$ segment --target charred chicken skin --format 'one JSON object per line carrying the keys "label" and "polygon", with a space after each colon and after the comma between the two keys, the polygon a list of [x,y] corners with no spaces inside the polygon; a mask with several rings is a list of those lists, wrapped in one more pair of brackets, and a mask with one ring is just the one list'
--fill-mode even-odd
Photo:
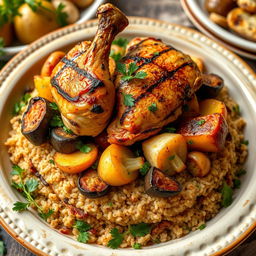
{"label": "charred chicken skin", "polygon": [[[159,132],[163,126],[177,119],[182,112],[182,107],[192,96],[199,88],[201,84],[201,73],[196,65],[189,56],[164,43],[160,40],[153,38],[134,38],[128,46],[126,55],[121,62],[125,64],[128,70],[130,63],[135,63],[137,67],[131,76],[136,77],[136,73],[141,72],[146,73],[146,77],[142,79],[134,78],[129,80],[125,79],[122,70],[117,71],[115,82],[117,90],[117,116],[107,129],[110,143],[125,145],[131,145],[137,141],[147,138]],[[127,104],[127,97],[129,101]]]}
{"label": "charred chicken skin", "polygon": [[109,56],[111,44],[116,35],[124,29],[128,24],[128,20],[122,12],[111,4],[104,4],[98,8],[97,14],[99,21],[98,29],[93,42],[85,41],[75,46],[59,63],[53,71],[51,78],[51,88],[52,94],[60,110],[64,124],[77,135],[96,136],[104,130],[108,123],[112,113],[115,97],[115,89],[110,77],[109,66]]}

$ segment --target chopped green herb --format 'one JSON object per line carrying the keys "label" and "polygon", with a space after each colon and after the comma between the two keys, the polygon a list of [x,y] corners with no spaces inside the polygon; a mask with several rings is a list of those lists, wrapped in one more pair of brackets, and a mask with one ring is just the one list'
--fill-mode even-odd
{"label": "chopped green herb", "polygon": [[4,243],[3,241],[0,241],[0,256],[4,256],[5,252],[5,248]]}
{"label": "chopped green herb", "polygon": [[241,111],[240,110],[240,106],[238,105],[234,106],[233,106],[232,110],[237,114],[239,115]]}
{"label": "chopped green herb", "polygon": [[141,247],[142,247],[140,243],[135,243],[131,246],[135,249],[141,249]]}
{"label": "chopped green herb", "polygon": [[49,162],[51,164],[55,165],[55,164],[54,160],[50,159]]}
{"label": "chopped green herb", "polygon": [[56,103],[52,102],[49,104],[52,109],[55,110],[59,111],[58,105]]}
{"label": "chopped green herb", "polygon": [[50,126],[53,127],[63,127],[64,125],[63,121],[62,120],[60,115],[54,115],[50,122]]}
{"label": "chopped green herb", "polygon": [[156,53],[155,51],[153,55],[155,56],[158,56],[159,54],[158,50]]}
{"label": "chopped green herb", "polygon": [[236,174],[237,178],[238,177],[242,176],[246,174],[246,170],[244,169],[240,169]]}
{"label": "chopped green herb", "polygon": [[126,48],[129,41],[125,38],[121,38],[121,37],[117,39],[112,42],[113,45],[117,45],[123,48]]}
{"label": "chopped green herb", "polygon": [[194,142],[192,140],[188,140],[187,143],[187,144],[192,145]]}
{"label": "chopped green herb", "polygon": [[135,100],[132,96],[131,94],[124,94],[123,92],[123,95],[124,105],[129,107],[133,107],[135,105],[134,101],[135,103]]}
{"label": "chopped green herb", "polygon": [[2,37],[0,37],[0,56],[1,56],[5,55],[4,48],[4,41]]}
{"label": "chopped green herb", "polygon": [[110,232],[111,236],[112,234],[112,239],[108,241],[108,242],[107,246],[113,249],[117,249],[121,244],[123,242],[124,236],[121,232],[120,234],[117,228],[113,228]]}
{"label": "chopped green herb", "polygon": [[157,238],[152,241],[156,244],[162,243],[161,242],[159,238],[158,238]]}
{"label": "chopped green herb", "polygon": [[115,51],[113,50],[111,50],[110,54],[110,58],[111,56],[115,61],[116,63],[120,61],[122,57],[121,53],[115,53]]}
{"label": "chopped green herb", "polygon": [[176,132],[176,128],[172,127],[166,127],[165,126],[164,131],[170,133],[175,133]]}
{"label": "chopped green herb", "polygon": [[64,131],[68,134],[73,134],[72,130],[68,129],[65,125],[62,127]]}
{"label": "chopped green herb", "polygon": [[202,125],[205,123],[205,120],[199,120],[198,122],[197,120],[197,125],[201,126]]}
{"label": "chopped green herb", "polygon": [[173,155],[168,158],[170,160],[174,160],[175,159],[175,155]]}
{"label": "chopped green herb", "polygon": [[143,223],[139,223],[141,224],[131,225],[130,228],[130,233],[135,237],[141,237],[146,235],[150,233],[151,229],[151,226],[149,224]]}
{"label": "chopped green herb", "polygon": [[107,205],[111,207],[113,206],[113,203],[112,202],[108,202]]}
{"label": "chopped green herb", "polygon": [[157,107],[156,103],[152,103],[148,108],[148,110],[152,112],[156,112],[157,111]]}
{"label": "chopped green herb", "polygon": [[22,97],[20,101],[14,104],[13,113],[13,115],[18,115],[20,112],[22,108],[23,107],[27,104],[29,99],[30,99],[31,95],[29,93],[25,93]]}
{"label": "chopped green herb", "polygon": [[93,149],[87,144],[85,144],[81,141],[80,141],[76,144],[76,148],[82,152],[84,153],[88,153]]}
{"label": "chopped green herb", "polygon": [[139,171],[140,171],[141,175],[145,176],[151,167],[150,163],[149,162],[145,162],[142,167]]}
{"label": "chopped green herb", "polygon": [[25,170],[16,165],[13,166],[13,172],[12,170],[11,175],[18,175],[20,180],[20,183],[12,183],[12,186],[18,190],[20,193],[22,190],[22,193],[27,201],[26,203],[22,202],[15,202],[12,209],[15,211],[21,212],[28,209],[28,207],[33,206],[37,208],[39,216],[47,220],[47,218],[53,213],[53,209],[45,213],[35,200],[33,194],[36,190],[37,189],[39,184],[37,180],[35,179],[29,179],[24,182],[23,178],[23,174]]}
{"label": "chopped green herb", "polygon": [[76,220],[74,226],[72,227],[76,228],[79,232],[85,232],[91,229],[91,226],[87,223],[81,220]]}
{"label": "chopped green herb", "polygon": [[239,189],[241,186],[241,181],[238,179],[234,179],[233,182],[234,189]]}
{"label": "chopped green herb", "polygon": [[67,22],[68,16],[68,14],[67,13],[63,11],[66,6],[64,5],[66,4],[60,3],[59,4],[56,9],[56,15],[57,23],[62,27],[68,25],[68,20]]}
{"label": "chopped green herb", "polygon": [[233,200],[232,198],[233,194],[233,190],[229,187],[225,181],[224,182],[221,193],[222,193],[222,203],[221,201],[222,206],[226,208],[227,207],[231,205]]}
{"label": "chopped green herb", "polygon": [[198,229],[201,230],[205,229],[206,228],[206,224],[203,224],[199,226]]}
{"label": "chopped green herb", "polygon": [[87,232],[79,232],[77,239],[77,241],[83,243],[87,243],[88,242],[90,238],[90,234]]}
{"label": "chopped green herb", "polygon": [[249,141],[248,140],[244,140],[240,143],[248,146],[249,145]]}
{"label": "chopped green herb", "polygon": [[133,74],[139,67],[133,62],[129,64],[128,69],[127,69],[125,64],[123,63],[118,62],[117,65],[117,69],[120,73],[124,74],[123,75],[121,79],[121,80],[125,81],[129,81],[135,78],[140,79],[144,79],[147,75],[147,73],[143,71],[140,71],[135,74],[135,75]]}

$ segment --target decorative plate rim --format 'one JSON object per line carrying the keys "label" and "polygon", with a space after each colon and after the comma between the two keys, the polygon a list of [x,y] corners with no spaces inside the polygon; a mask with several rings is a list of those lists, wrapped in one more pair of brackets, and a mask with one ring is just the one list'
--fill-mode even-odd
{"label": "decorative plate rim", "polygon": [[220,37],[216,32],[210,29],[199,19],[197,17],[191,9],[188,3],[188,0],[181,0],[181,4],[183,8],[183,9],[189,18],[190,20],[199,30],[207,35],[212,38],[225,45],[225,47],[229,48],[230,50],[234,51],[238,54],[251,59],[256,59],[256,52],[250,51],[229,42],[224,38]]}
{"label": "decorative plate rim", "polygon": [[[136,17],[129,17],[130,25],[140,25],[173,29],[174,31],[184,35],[189,34],[194,34],[202,40],[208,41],[216,51],[225,52],[226,58],[233,61],[234,65],[241,69],[242,68],[241,72],[248,77],[248,80],[256,87],[256,75],[249,65],[243,61],[240,57],[231,52],[222,45],[209,38],[201,33],[189,28],[171,23],[150,18]],[[84,29],[94,27],[98,20],[91,20],[81,24],[71,25],[53,32],[32,43],[32,44],[17,55],[6,65],[0,73],[0,84],[2,84],[14,68],[22,64],[23,60],[39,48],[45,45],[49,42],[68,34]],[[38,255],[46,256],[47,254],[40,247],[38,242],[32,244],[18,234],[12,227],[16,225],[10,217],[2,210],[0,205],[0,223],[7,232],[15,239],[25,247]],[[251,222],[247,228],[230,243],[226,245],[217,252],[210,255],[222,255],[233,249],[247,237],[256,227],[256,222]],[[60,255],[61,252],[56,252],[48,250],[51,255]],[[3,86],[0,90],[0,97],[1,95]],[[213,47],[214,44],[217,47]]]}

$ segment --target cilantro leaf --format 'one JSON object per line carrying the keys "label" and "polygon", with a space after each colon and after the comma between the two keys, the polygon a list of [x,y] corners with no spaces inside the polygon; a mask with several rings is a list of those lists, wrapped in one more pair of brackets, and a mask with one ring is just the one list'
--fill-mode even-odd
{"label": "cilantro leaf", "polygon": [[110,232],[112,236],[112,239],[108,241],[108,242],[107,246],[113,249],[117,249],[120,246],[124,239],[124,236],[121,232],[120,234],[117,228],[113,228]]}
{"label": "cilantro leaf", "polygon": [[68,16],[68,14],[64,11],[63,11],[66,6],[65,4],[61,3],[60,2],[56,9],[57,23],[62,27],[68,25],[68,20],[67,22]]}
{"label": "cilantro leaf", "polygon": [[27,209],[30,205],[30,203],[29,203],[18,202],[14,203],[14,205],[12,209],[14,211],[21,212],[27,210]]}
{"label": "cilantro leaf", "polygon": [[115,40],[111,43],[114,45],[117,45],[123,48],[126,48],[129,41],[125,38],[119,38]]}
{"label": "cilantro leaf", "polygon": [[244,169],[240,169],[236,174],[237,177],[239,177],[246,174],[246,170]]}
{"label": "cilantro leaf", "polygon": [[64,131],[68,134],[73,134],[72,130],[68,129],[65,125],[62,127]]}
{"label": "cilantro leaf", "polygon": [[17,190],[19,191],[23,189],[23,187],[22,183],[20,183],[12,182],[11,186]]}
{"label": "cilantro leaf", "polygon": [[201,126],[202,125],[207,121],[203,120],[199,120],[198,122],[197,120],[197,125]]}
{"label": "cilantro leaf", "polygon": [[46,221],[47,221],[48,218],[54,213],[53,209],[50,209],[49,211],[45,213],[41,212],[38,214],[40,217]]}
{"label": "cilantro leaf", "polygon": [[241,181],[238,179],[234,179],[233,181],[234,189],[239,189],[241,186]]}
{"label": "cilantro leaf", "polygon": [[50,122],[50,126],[53,127],[63,127],[64,125],[63,121],[62,120],[60,115],[54,115]]}
{"label": "cilantro leaf", "polygon": [[157,107],[156,103],[152,103],[148,108],[148,110],[152,112],[156,112],[158,108]]}
{"label": "cilantro leaf", "polygon": [[139,168],[141,169],[139,170],[141,174],[141,175],[145,176],[151,167],[150,163],[149,162],[145,162],[142,167],[143,168]]}
{"label": "cilantro leaf", "polygon": [[135,100],[131,94],[124,94],[123,92],[123,95],[124,105],[129,107],[133,107],[135,104]]}
{"label": "cilantro leaf", "polygon": [[249,141],[248,140],[244,140],[240,143],[248,146],[249,145]]}
{"label": "cilantro leaf", "polygon": [[111,56],[115,61],[117,63],[121,60],[122,56],[121,53],[115,53],[115,51],[113,50],[111,50],[110,54],[110,58]]}
{"label": "cilantro leaf", "polygon": [[151,226],[148,224],[145,223],[141,223],[136,225],[131,225],[130,228],[130,233],[135,237],[141,237],[146,235],[150,233],[151,229]]}
{"label": "cilantro leaf", "polygon": [[130,76],[139,68],[136,64],[135,62],[131,62],[128,67],[128,71],[127,69],[126,73],[129,77]]}
{"label": "cilantro leaf", "polygon": [[139,243],[135,243],[131,246],[135,249],[141,249],[141,244]]}
{"label": "cilantro leaf", "polygon": [[50,158],[49,163],[55,165],[55,163],[53,159],[51,159]]}
{"label": "cilantro leaf", "polygon": [[88,242],[90,238],[90,234],[87,232],[81,232],[78,234],[77,241],[78,241],[82,243],[87,243]]}
{"label": "cilantro leaf", "polygon": [[123,63],[118,62],[117,65],[117,69],[123,76],[121,78],[122,81],[129,81],[135,78],[140,79],[144,79],[147,75],[147,73],[143,71],[140,71],[134,75],[133,75],[135,71],[139,68],[136,64],[135,62],[131,62],[128,67],[128,69],[127,69],[125,64]]}
{"label": "cilantro leaf", "polygon": [[76,228],[79,232],[85,232],[91,229],[91,226],[87,223],[81,220],[76,220],[74,226],[72,227]]}
{"label": "cilantro leaf", "polygon": [[221,192],[222,194],[222,198],[221,205],[226,208],[227,207],[231,205],[232,203],[233,190],[229,187],[225,181],[224,182]]}
{"label": "cilantro leaf", "polygon": [[28,192],[30,193],[34,192],[37,188],[39,184],[37,180],[33,179],[30,179],[26,181],[25,185]]}
{"label": "cilantro leaf", "polygon": [[25,93],[22,97],[20,101],[14,104],[13,113],[13,115],[18,115],[20,112],[22,108],[23,107],[27,104],[31,96],[29,93]]}
{"label": "cilantro leaf", "polygon": [[147,75],[147,73],[143,71],[139,71],[139,72],[135,74],[134,78],[140,79],[144,79]]}
{"label": "cilantro leaf", "polygon": [[4,46],[4,40],[1,36],[0,39],[0,56],[1,56],[5,55],[4,48],[3,50]]}
{"label": "cilantro leaf", "polygon": [[117,64],[117,68],[118,72],[123,73],[121,74],[126,75],[126,65],[124,63],[118,62]]}
{"label": "cilantro leaf", "polygon": [[82,152],[84,153],[88,153],[93,149],[87,144],[85,144],[81,141],[80,141],[76,144],[76,148]]}
{"label": "cilantro leaf", "polygon": [[200,230],[204,230],[202,229],[206,228],[206,224],[205,223],[201,225],[197,228]]}
{"label": "cilantro leaf", "polygon": [[22,175],[23,172],[25,172],[25,170],[21,168],[17,165],[13,165],[12,169],[14,170],[11,172],[11,174],[12,176],[17,175]]}
{"label": "cilantro leaf", "polygon": [[56,103],[52,102],[49,104],[52,109],[55,110],[59,111],[58,105]]}

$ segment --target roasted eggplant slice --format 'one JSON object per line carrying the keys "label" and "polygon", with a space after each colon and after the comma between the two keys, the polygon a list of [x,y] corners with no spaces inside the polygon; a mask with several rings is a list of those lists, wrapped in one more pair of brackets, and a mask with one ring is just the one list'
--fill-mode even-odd
{"label": "roasted eggplant slice", "polygon": [[224,85],[224,80],[219,76],[215,74],[203,74],[202,77],[202,85],[200,89],[198,90],[196,94],[198,95],[200,99],[209,98],[213,98],[217,97]]}
{"label": "roasted eggplant slice", "polygon": [[79,139],[79,137],[78,136],[74,134],[70,134],[64,131],[64,129],[60,127],[59,127],[51,130],[50,137],[50,142],[55,150],[58,152],[66,154],[69,154],[74,152],[77,151],[76,144],[78,143]]}
{"label": "roasted eggplant slice", "polygon": [[84,195],[89,198],[97,198],[103,196],[109,191],[110,187],[108,184],[107,184],[98,176],[97,171],[91,168],[81,173],[78,179],[78,187],[80,192]]}
{"label": "roasted eggplant slice", "polygon": [[155,197],[169,197],[175,195],[181,191],[181,187],[179,183],[172,178],[164,174],[161,170],[154,167],[150,167],[152,168],[150,169],[145,177],[145,183],[144,188],[145,186],[145,192],[149,195]]}
{"label": "roasted eggplant slice", "polygon": [[33,144],[37,146],[38,146],[46,142],[48,138],[48,135],[49,131],[50,121],[55,112],[50,106],[50,102],[47,100],[41,97],[35,97],[30,100],[30,101],[27,109],[22,118],[21,131],[24,136]]}

